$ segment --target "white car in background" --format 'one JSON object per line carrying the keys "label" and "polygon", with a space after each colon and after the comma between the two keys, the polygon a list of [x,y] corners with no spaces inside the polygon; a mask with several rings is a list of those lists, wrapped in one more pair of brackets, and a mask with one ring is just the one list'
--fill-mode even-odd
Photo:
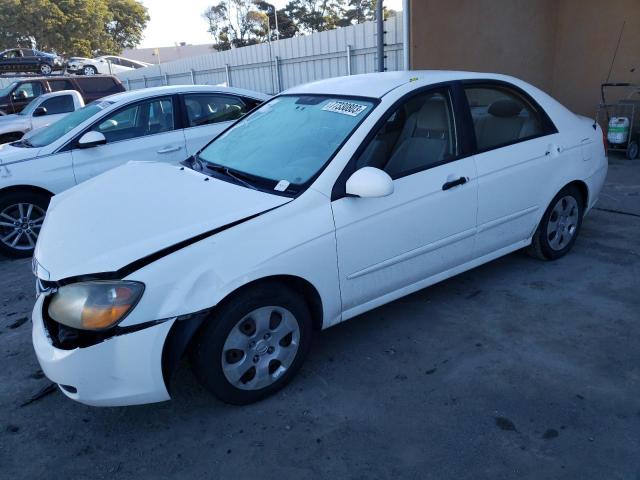
{"label": "white car in background", "polygon": [[[92,405],[126,405],[168,400],[172,373],[185,350],[191,354],[196,375],[207,389],[226,402],[244,404],[264,398],[284,386],[302,365],[315,330],[330,327],[376,307],[526,246],[538,258],[552,260],[565,256],[575,243],[584,216],[596,203],[608,171],[602,129],[591,120],[574,114],[539,89],[513,77],[482,73],[424,71],[362,75],[330,79],[290,89],[241,119],[182,166],[133,161],[53,198],[33,257],[39,291],[33,311],[33,344],[42,370],[70,398]],[[122,156],[135,160],[135,151]]]}
{"label": "white car in background", "polygon": [[93,59],[78,57],[72,57],[67,63],[67,72],[85,75],[108,74],[115,74],[123,72],[147,67],[152,65],[148,63],[115,56],[101,56]]}
{"label": "white car in background", "polygon": [[15,256],[27,256],[32,253],[50,198],[54,195],[132,159],[177,163],[192,155],[233,122],[270,97],[261,93],[241,89],[207,86],[169,86],[130,91],[102,98],[70,114],[53,124],[32,133],[16,142],[0,145],[0,253]]}
{"label": "white car in background", "polygon": [[39,128],[45,127],[61,119],[68,114],[85,106],[84,101],[80,93],[74,90],[64,90],[41,95],[33,100],[19,113],[10,115],[0,116],[0,144],[12,142],[20,139],[26,133]]}

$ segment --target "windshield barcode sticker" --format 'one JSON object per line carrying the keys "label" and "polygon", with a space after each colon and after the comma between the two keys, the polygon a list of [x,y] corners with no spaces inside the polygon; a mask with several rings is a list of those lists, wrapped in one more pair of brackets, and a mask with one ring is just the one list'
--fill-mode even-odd
{"label": "windshield barcode sticker", "polygon": [[322,110],[327,111],[343,114],[351,116],[357,116],[367,108],[367,106],[354,103],[346,101],[335,100],[330,102],[323,107]]}

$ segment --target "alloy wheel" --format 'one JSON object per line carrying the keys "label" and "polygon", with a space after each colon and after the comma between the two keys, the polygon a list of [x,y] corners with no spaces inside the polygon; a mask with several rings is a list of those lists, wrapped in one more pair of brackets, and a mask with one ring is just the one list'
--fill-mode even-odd
{"label": "alloy wheel", "polygon": [[45,210],[35,204],[27,203],[18,203],[7,206],[0,213],[0,242],[12,249],[19,250],[32,250],[34,247],[45,217]]}
{"label": "alloy wheel", "polygon": [[555,251],[559,251],[565,248],[574,236],[576,232],[579,220],[579,207],[576,199],[570,194],[559,199],[550,214],[547,226],[547,239],[550,247]]}
{"label": "alloy wheel", "polygon": [[42,64],[40,67],[41,74],[48,75],[52,72],[52,68],[50,65],[46,64]]}
{"label": "alloy wheel", "polygon": [[300,343],[300,327],[296,318],[289,310],[281,307],[267,306],[252,311],[238,322],[229,333],[223,347],[222,354],[222,369],[226,378],[234,387],[244,390],[257,390],[265,388],[277,381],[292,365],[296,357]]}

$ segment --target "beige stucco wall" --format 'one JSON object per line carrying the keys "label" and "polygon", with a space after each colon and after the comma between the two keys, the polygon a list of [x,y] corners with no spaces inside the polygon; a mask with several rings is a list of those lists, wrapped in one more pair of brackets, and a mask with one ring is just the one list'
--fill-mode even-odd
{"label": "beige stucco wall", "polygon": [[[640,82],[640,0],[509,0],[411,0],[411,53],[412,69],[455,69],[507,73],[524,79],[548,91],[576,112],[592,116],[599,100],[599,86],[606,78],[623,21],[627,21],[611,80]],[[629,72],[635,66],[635,72]]]}

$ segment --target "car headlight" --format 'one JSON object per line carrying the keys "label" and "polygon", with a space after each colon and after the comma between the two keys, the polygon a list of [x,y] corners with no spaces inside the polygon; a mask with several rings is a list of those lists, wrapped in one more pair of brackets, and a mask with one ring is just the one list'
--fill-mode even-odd
{"label": "car headlight", "polygon": [[113,327],[123,319],[135,306],[144,291],[144,284],[132,281],[89,281],[63,286],[54,293],[48,305],[48,314],[55,322],[74,328],[84,330],[103,330]]}

